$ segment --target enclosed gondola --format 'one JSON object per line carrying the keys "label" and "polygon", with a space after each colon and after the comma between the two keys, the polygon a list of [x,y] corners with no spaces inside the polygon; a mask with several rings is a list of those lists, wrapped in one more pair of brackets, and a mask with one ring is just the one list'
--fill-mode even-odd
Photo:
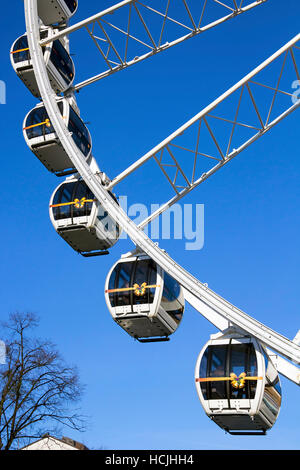
{"label": "enclosed gondola", "polygon": [[169,335],[175,332],[181,322],[184,310],[184,298],[183,291],[180,285],[145,254],[141,253],[125,255],[113,266],[106,279],[105,292],[106,303],[113,318],[129,335],[141,342],[162,341],[168,340]]}
{"label": "enclosed gondola", "polygon": [[[108,254],[107,250],[113,246],[120,237],[121,231],[119,226],[107,213],[83,180],[73,178],[59,185],[55,190],[51,196],[49,212],[51,221],[57,233],[76,251],[86,257]],[[118,202],[115,196],[112,194],[110,195]]]}
{"label": "enclosed gondola", "polygon": [[[83,180],[73,178],[59,185],[55,190],[51,197],[49,210],[51,222],[57,232],[74,250],[87,257],[108,254],[107,250],[113,246],[119,238],[121,231],[119,226],[108,214],[97,200]],[[114,195],[110,195],[118,202]]]}
{"label": "enclosed gondola", "polygon": [[67,21],[70,17],[74,15],[78,7],[78,0],[37,0],[38,14],[40,18],[45,25],[50,25],[58,23],[63,23]]}
{"label": "enclosed gondola", "polygon": [[[60,40],[55,40],[46,47],[43,48],[43,53],[49,79],[52,87],[56,94],[58,94],[65,91],[72,86],[75,75],[75,67],[72,59]],[[23,35],[15,41],[12,46],[10,55],[12,65],[17,74],[23,82],[35,97],[40,98],[40,94],[33,68],[33,66],[28,45],[28,40],[27,35]],[[48,29],[41,32],[41,39],[44,39],[53,33]]]}
{"label": "enclosed gondola", "polygon": [[274,424],[279,414],[281,403],[281,387],[277,371],[262,345],[255,339],[232,333],[227,335],[221,333],[212,337],[202,350],[198,358],[195,369],[196,387],[200,401],[207,415],[219,426],[230,434],[265,434]]}
{"label": "enclosed gondola", "polygon": [[[29,112],[24,121],[23,128],[23,132],[26,143],[32,151],[40,160],[48,170],[54,173],[58,176],[63,176],[67,174],[75,173],[76,171],[68,155],[61,144],[51,123],[47,112],[42,102]],[[92,144],[90,133],[77,112],[69,103],[66,98],[59,98],[57,101],[59,110],[72,137],[77,147],[87,160],[91,154]]]}

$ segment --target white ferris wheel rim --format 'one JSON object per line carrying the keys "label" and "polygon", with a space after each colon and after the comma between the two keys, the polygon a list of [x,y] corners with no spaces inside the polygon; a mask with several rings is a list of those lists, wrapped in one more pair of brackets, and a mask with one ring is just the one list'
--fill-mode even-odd
{"label": "white ferris wheel rim", "polygon": [[[40,45],[39,32],[39,21],[37,7],[37,0],[25,0],[25,15],[28,40],[35,75],[42,99],[50,119],[60,141],[77,171],[103,207],[128,235],[134,244],[147,254],[166,272],[183,286],[186,296],[186,300],[219,329],[223,330],[226,326],[233,325],[246,335],[252,336],[285,358],[300,365],[300,346],[254,319],[215,293],[203,284],[170,257],[139,228],[135,224],[112,198],[106,188],[102,185],[100,177],[94,173],[77,148],[70,135],[62,118],[56,102],[56,97],[49,80]],[[296,383],[300,384],[299,370],[291,363],[288,367],[289,371],[285,373],[284,368],[287,361],[283,360],[281,373],[285,375]],[[286,375],[290,374],[293,378]]]}

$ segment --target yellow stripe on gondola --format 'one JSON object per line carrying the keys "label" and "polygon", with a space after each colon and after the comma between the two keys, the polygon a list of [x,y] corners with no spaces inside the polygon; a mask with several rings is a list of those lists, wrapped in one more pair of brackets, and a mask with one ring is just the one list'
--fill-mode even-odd
{"label": "yellow stripe on gondola", "polygon": [[28,126],[22,129],[25,130],[26,130],[40,126],[45,125],[48,127],[51,127],[51,124],[49,119],[44,120],[46,121],[40,123]]}
{"label": "yellow stripe on gondola", "polygon": [[263,377],[259,376],[246,376],[246,374],[242,372],[238,378],[234,373],[230,373],[230,377],[214,377],[198,378],[197,377],[196,382],[203,383],[211,382],[226,381],[231,381],[231,385],[235,388],[244,388],[246,380],[253,381],[263,380]]}
{"label": "yellow stripe on gondola", "polygon": [[[25,130],[26,130],[37,127],[44,125],[46,125],[46,127],[51,127],[51,123],[49,118],[48,118],[43,122],[39,123],[25,127],[25,128],[22,129]],[[63,119],[66,119],[66,116],[62,116]]]}
{"label": "yellow stripe on gondola", "polygon": [[28,48],[21,49],[14,51],[11,52],[11,54],[15,54],[21,52],[28,51],[29,50],[29,46]]}
{"label": "yellow stripe on gondola", "polygon": [[143,289],[158,288],[161,286],[159,285],[144,285],[140,286],[136,284],[134,287],[128,287],[124,288],[112,289],[105,290],[105,293],[114,293],[119,292],[134,291],[138,291],[138,289]]}
{"label": "yellow stripe on gondola", "polygon": [[233,379],[230,377],[211,377],[209,378],[197,378],[196,381],[197,382],[203,383],[206,382],[225,381],[228,381]]}
{"label": "yellow stripe on gondola", "polygon": [[[11,51],[11,54],[14,54],[22,52],[29,51],[29,47],[26,48],[13,51]],[[45,45],[40,46],[44,48],[47,46]]]}
{"label": "yellow stripe on gondola", "polygon": [[[212,377],[210,378],[198,378],[197,377],[196,382],[205,382],[222,381],[227,381],[232,380],[232,377]],[[249,377],[244,377],[244,380],[261,380],[264,378],[262,377],[253,376]]]}
{"label": "yellow stripe on gondola", "polygon": [[81,200],[77,199],[71,202],[63,203],[56,204],[50,205],[50,208],[62,207],[64,206],[75,205],[77,208],[82,207],[83,207],[85,203],[94,202],[96,202],[96,199],[88,199],[82,198]]}

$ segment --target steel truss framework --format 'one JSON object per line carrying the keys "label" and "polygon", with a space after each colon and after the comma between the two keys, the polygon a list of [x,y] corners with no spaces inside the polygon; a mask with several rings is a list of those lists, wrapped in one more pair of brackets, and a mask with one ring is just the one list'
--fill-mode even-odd
{"label": "steel truss framework", "polygon": [[74,86],[77,91],[84,87],[116,72],[138,63],[147,58],[202,33],[263,3],[268,0],[257,0],[249,2],[249,0],[201,0],[197,2],[190,0],[158,0],[156,9],[154,7],[155,1],[125,0],[109,8],[102,12],[61,31],[50,39],[41,41],[41,45],[45,45],[56,39],[81,29],[85,28],[99,53],[99,58],[104,70],[100,73]]}
{"label": "steel truss framework", "polygon": [[[29,46],[36,78],[42,98],[52,124],[61,143],[78,172],[104,208],[126,232],[137,247],[148,255],[160,266],[182,285],[184,289],[186,300],[203,316],[222,331],[229,327],[237,329],[242,334],[253,336],[271,351],[275,351],[276,364],[279,372],[295,383],[300,385],[300,371],[295,364],[300,364],[300,348],[298,340],[292,341],[254,319],[214,292],[194,277],[162,250],[138,227],[132,221],[114,200],[107,190],[97,172],[85,161],[70,135],[58,108],[56,98],[51,87],[39,41],[39,25],[36,0],[25,0],[25,15]],[[300,34],[268,60],[272,62],[275,57],[297,45]],[[300,105],[300,99],[293,106],[288,108],[284,115],[286,116]]]}
{"label": "steel truss framework", "polygon": [[167,209],[206,180],[267,132],[300,105],[295,98],[292,84],[300,81],[300,34],[276,53],[220,97],[186,123],[161,143],[112,180],[107,188],[111,189],[150,159],[155,161],[176,194],[171,200],[164,204],[138,226],[142,228]]}

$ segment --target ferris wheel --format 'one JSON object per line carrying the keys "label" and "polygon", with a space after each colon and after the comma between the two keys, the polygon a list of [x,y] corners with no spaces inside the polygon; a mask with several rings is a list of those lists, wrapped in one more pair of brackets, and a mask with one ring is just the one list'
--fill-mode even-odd
{"label": "ferris wheel", "polygon": [[[110,250],[118,241],[122,232],[126,232],[135,246],[131,252],[125,254],[110,269],[104,287],[106,304],[113,319],[128,335],[143,343],[169,340],[183,319],[186,301],[220,331],[212,336],[199,354],[195,370],[196,389],[205,412],[219,427],[232,434],[265,434],[276,422],[281,402],[280,374],[300,386],[300,333],[290,340],[245,313],[210,289],[180,265],[146,235],[145,227],[254,143],[300,106],[300,100],[295,100],[283,77],[289,72],[289,84],[300,79],[300,33],[213,102],[118,175],[112,177],[100,169],[93,154],[92,137],[80,114],[76,92],[198,35],[209,32],[219,25],[263,4],[266,0],[247,1],[243,0],[166,0],[158,2],[154,0],[125,0],[71,26],[68,21],[77,12],[78,0],[25,0],[26,33],[16,40],[11,49],[11,62],[17,74],[33,95],[41,100],[25,117],[23,125],[24,138],[30,149],[47,169],[61,180],[51,197],[49,211],[51,221],[57,233],[77,252],[86,257],[108,255]],[[122,209],[115,194],[119,183],[151,161],[156,165],[174,192],[174,196],[137,226]],[[84,30],[93,43],[102,65],[102,71],[76,84],[75,65],[70,53],[70,36],[78,30]],[[226,142],[221,144],[212,122],[231,128]],[[241,118],[241,110],[245,102],[253,111],[251,119]],[[203,146],[204,139],[210,139],[214,151],[208,153]],[[272,75],[271,65],[280,61],[279,75]],[[266,70],[273,78],[275,85],[263,80]],[[280,97],[288,98],[278,111],[275,105]],[[225,103],[230,110],[230,116],[224,114],[221,107]],[[271,95],[267,109],[263,106],[267,93]],[[187,159],[191,162],[189,173],[183,163]]]}

